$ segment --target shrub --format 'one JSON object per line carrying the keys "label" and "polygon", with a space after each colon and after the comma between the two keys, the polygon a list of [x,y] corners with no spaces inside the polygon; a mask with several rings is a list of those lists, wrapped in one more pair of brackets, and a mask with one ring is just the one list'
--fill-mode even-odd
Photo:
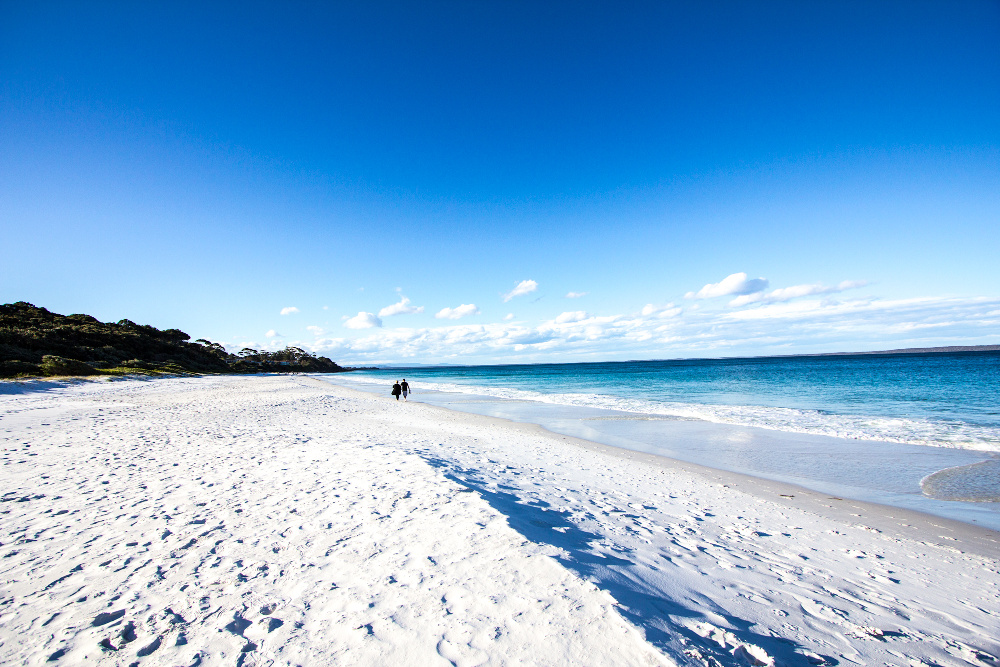
{"label": "shrub", "polygon": [[81,361],[52,355],[44,355],[42,359],[41,369],[45,375],[96,375],[100,372],[89,365]]}
{"label": "shrub", "polygon": [[12,378],[22,376],[38,376],[43,374],[41,368],[38,364],[17,360],[0,361],[0,377],[5,378]]}

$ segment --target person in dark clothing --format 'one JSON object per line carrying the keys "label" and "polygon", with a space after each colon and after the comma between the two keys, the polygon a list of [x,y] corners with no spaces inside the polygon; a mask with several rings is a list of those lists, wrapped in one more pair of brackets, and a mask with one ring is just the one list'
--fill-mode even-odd
{"label": "person in dark clothing", "polygon": [[404,378],[401,383],[401,393],[404,400],[407,400],[407,394],[412,392],[406,380]]}
{"label": "person in dark clothing", "polygon": [[397,381],[393,386],[391,391],[391,395],[392,395],[396,398],[397,402],[401,393],[401,384]]}

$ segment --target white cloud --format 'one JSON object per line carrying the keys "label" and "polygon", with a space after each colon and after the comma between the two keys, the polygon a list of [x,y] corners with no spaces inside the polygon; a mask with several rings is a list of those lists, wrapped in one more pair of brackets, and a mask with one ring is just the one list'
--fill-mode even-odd
{"label": "white cloud", "polygon": [[293,306],[281,308],[280,315],[287,315],[301,312],[297,309],[299,308]]}
{"label": "white cloud", "polygon": [[323,310],[327,310],[330,308],[327,306],[323,306],[322,308]]}
{"label": "white cloud", "polygon": [[456,320],[466,316],[479,314],[479,309],[473,304],[463,304],[454,308],[446,307],[435,314],[435,318],[440,319],[449,319]]}
{"label": "white cloud", "polygon": [[508,302],[515,297],[537,291],[538,287],[538,283],[533,280],[524,280],[517,284],[514,289],[503,296],[504,302]]}
{"label": "white cloud", "polygon": [[410,301],[406,296],[402,296],[399,302],[383,308],[378,313],[379,317],[383,317],[404,314],[416,314],[424,312],[424,306],[416,307],[410,306]]}
{"label": "white cloud", "polygon": [[324,329],[318,326],[307,326],[306,329],[315,336],[320,336],[325,333]]}
{"label": "white cloud", "polygon": [[270,338],[281,337],[281,333],[276,332],[273,328],[265,333],[265,338]]}
{"label": "white cloud", "polygon": [[478,363],[573,361],[700,356],[720,356],[806,353],[1000,342],[1000,298],[957,299],[929,298],[890,301],[873,298],[834,301],[821,296],[722,312],[712,309],[652,305],[635,314],[596,316],[578,310],[532,326],[513,321],[478,324],[453,323],[437,327],[374,329],[356,338],[321,338],[311,343],[293,343],[351,366],[408,361]]}
{"label": "white cloud", "polygon": [[844,301],[817,299],[774,304],[727,313],[721,319],[743,322],[775,322],[775,326],[786,327],[795,326],[821,330],[832,327],[843,330],[879,332],[885,334],[916,329],[961,325],[969,329],[1000,326],[1000,321],[988,312],[999,300],[984,298],[961,299],[923,297],[907,299],[886,300],[873,298],[862,298]]}
{"label": "white cloud", "polygon": [[669,303],[663,306],[657,306],[653,304],[647,304],[641,311],[641,315],[645,317],[649,317],[651,316],[662,319],[676,316],[683,312],[681,308],[676,306],[672,303]]}
{"label": "white cloud", "polygon": [[868,281],[851,281],[845,280],[834,286],[825,286],[821,284],[808,284],[776,289],[766,294],[760,292],[738,296],[729,302],[730,306],[736,307],[756,302],[772,303],[783,302],[804,296],[823,294],[836,293],[865,286]]}
{"label": "white cloud", "polygon": [[565,298],[571,299],[580,298],[587,295],[589,292],[571,292],[566,293]]}
{"label": "white cloud", "polygon": [[564,312],[555,318],[555,322],[560,324],[577,322],[590,318],[589,314],[584,311],[573,311],[571,312]]}
{"label": "white cloud", "polygon": [[515,317],[514,313],[509,313],[502,319],[505,321],[510,321],[514,319],[515,319]]}
{"label": "white cloud", "polygon": [[809,300],[792,303],[783,303],[742,310],[728,314],[729,319],[740,320],[758,320],[788,318],[795,318],[816,313],[823,308],[823,302],[819,300]]}
{"label": "white cloud", "polygon": [[764,278],[749,279],[745,272],[730,274],[719,283],[707,284],[697,292],[688,292],[684,298],[695,298],[699,299],[730,295],[746,295],[762,291],[768,287],[769,281]]}
{"label": "white cloud", "polygon": [[360,311],[356,316],[347,318],[345,315],[344,327],[355,329],[364,329],[376,327],[382,327],[382,321],[375,314],[368,312]]}

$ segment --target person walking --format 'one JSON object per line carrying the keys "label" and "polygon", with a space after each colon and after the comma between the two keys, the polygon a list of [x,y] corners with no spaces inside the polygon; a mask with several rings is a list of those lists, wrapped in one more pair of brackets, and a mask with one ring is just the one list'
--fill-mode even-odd
{"label": "person walking", "polygon": [[395,398],[398,402],[401,392],[401,387],[400,382],[396,381],[392,388],[391,393]]}
{"label": "person walking", "polygon": [[408,393],[412,393],[407,381],[403,378],[401,385],[401,393],[404,400],[406,402]]}

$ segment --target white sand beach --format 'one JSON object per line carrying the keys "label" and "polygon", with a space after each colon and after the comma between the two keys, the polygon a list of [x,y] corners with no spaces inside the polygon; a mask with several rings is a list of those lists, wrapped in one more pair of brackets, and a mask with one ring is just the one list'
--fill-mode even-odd
{"label": "white sand beach", "polygon": [[956,522],[860,503],[553,435],[538,428],[350,390],[307,376],[185,378],[72,383],[26,382],[0,384],[0,661],[4,664],[213,665],[1000,665],[1000,534]]}

